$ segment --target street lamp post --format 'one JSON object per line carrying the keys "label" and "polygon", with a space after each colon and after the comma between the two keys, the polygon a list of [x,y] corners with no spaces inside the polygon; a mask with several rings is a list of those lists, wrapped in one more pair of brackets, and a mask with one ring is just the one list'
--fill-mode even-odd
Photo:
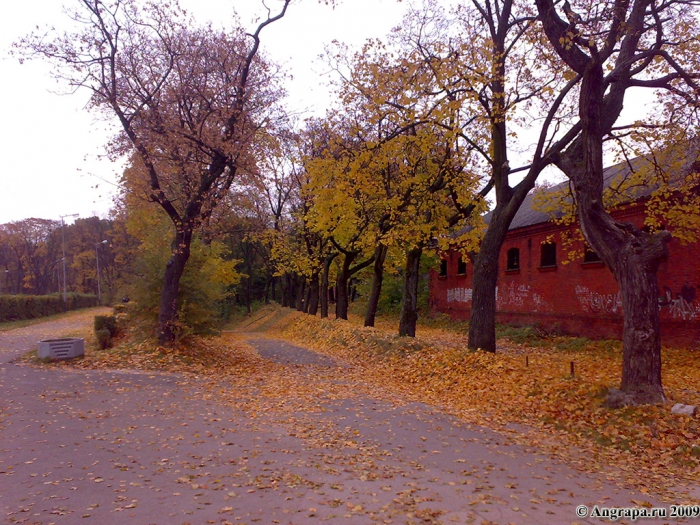
{"label": "street lamp post", "polygon": [[109,240],[104,240],[95,244],[96,257],[97,269],[97,273],[98,295],[98,301],[101,305],[101,291],[100,270],[99,257],[99,253],[98,249],[100,245],[107,244]]}
{"label": "street lamp post", "polygon": [[63,298],[65,304],[67,302],[66,269],[65,247],[64,224],[64,217],[78,217],[80,214],[74,214],[64,215],[60,216],[61,220],[62,243],[63,281]]}
{"label": "street lamp post", "polygon": [[[9,271],[9,269],[5,269],[4,271],[4,275],[6,287],[7,288],[9,289],[9,286],[7,286],[8,277]],[[1,294],[2,287],[0,282],[0,292]]]}

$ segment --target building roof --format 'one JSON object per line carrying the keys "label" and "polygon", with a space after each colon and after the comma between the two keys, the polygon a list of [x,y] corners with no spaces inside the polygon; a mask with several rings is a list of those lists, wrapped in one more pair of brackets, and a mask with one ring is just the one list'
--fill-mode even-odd
{"label": "building roof", "polygon": [[[655,185],[635,185],[629,183],[629,177],[643,169],[654,169],[655,164],[647,157],[640,156],[607,167],[604,171],[604,188],[614,190],[618,189],[625,194],[623,201],[630,202],[650,195],[659,186]],[[564,215],[564,210],[554,212],[541,210],[536,201],[543,194],[561,192],[564,200],[570,204],[573,190],[570,186],[569,180],[551,187],[535,189],[527,195],[511,223],[509,230],[512,230],[546,222]],[[669,155],[654,160],[661,166],[663,171],[673,173],[679,181],[693,171],[698,171],[697,153],[699,149],[691,146],[686,148],[681,152],[669,150]],[[680,159],[680,169],[664,169],[669,167]],[[485,221],[488,225],[491,212],[485,216]]]}
{"label": "building roof", "polygon": [[[545,193],[567,192],[566,201],[571,202],[571,184],[568,180],[559,184],[545,188],[537,188],[529,193],[526,197],[512,221],[509,230],[525,227],[550,221],[553,218],[558,218],[564,215],[564,211],[543,211],[536,206],[536,197]],[[637,156],[629,162],[621,162],[604,169],[604,187],[609,188],[639,168],[647,160]],[[651,188],[647,187],[639,191],[635,191],[634,200],[652,192]],[[489,223],[490,213],[484,218]]]}

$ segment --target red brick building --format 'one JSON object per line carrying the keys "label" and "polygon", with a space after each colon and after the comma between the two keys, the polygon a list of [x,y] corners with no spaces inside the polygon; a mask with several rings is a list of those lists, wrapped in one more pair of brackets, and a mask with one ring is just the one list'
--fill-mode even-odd
{"label": "red brick building", "polygon": [[[568,252],[572,249],[562,247],[562,234],[573,227],[560,226],[550,221],[546,214],[533,209],[533,196],[529,195],[514,219],[501,251],[499,262],[499,278],[497,290],[497,320],[502,323],[518,325],[538,325],[564,333],[595,338],[621,338],[623,318],[618,286],[611,272],[598,258],[593,251],[569,261]],[[678,240],[672,240],[669,246],[669,256],[661,263],[658,273],[660,294],[659,301],[662,330],[662,344],[670,346],[700,346],[700,297],[695,292],[700,286],[700,243],[683,246]],[[432,311],[445,313],[455,318],[469,319],[471,304],[473,265],[456,252],[444,253],[441,267],[430,272],[430,301]],[[618,221],[631,223],[640,228],[645,224],[645,198],[615,211],[611,214]],[[584,254],[583,241],[571,246]]]}

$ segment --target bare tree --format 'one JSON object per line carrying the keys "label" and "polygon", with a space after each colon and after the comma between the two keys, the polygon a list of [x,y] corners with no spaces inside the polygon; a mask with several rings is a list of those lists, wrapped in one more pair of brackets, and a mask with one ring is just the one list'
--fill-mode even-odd
{"label": "bare tree", "polygon": [[251,35],[238,28],[228,31],[196,26],[176,3],[140,2],[133,0],[80,0],[78,8],[70,14],[78,30],[48,39],[35,34],[17,44],[24,57],[41,56],[56,65],[55,75],[75,89],[86,88],[92,92],[90,108],[119,123],[122,131],[110,146],[115,155],[132,154],[145,179],[145,197],[163,207],[174,227],[170,258],[165,269],[158,321],[158,337],[161,344],[174,341],[177,331],[179,282],[189,257],[192,238],[197,229],[205,222],[237,176],[253,171],[254,158],[251,149],[257,137],[275,125],[277,102],[283,93],[278,84],[278,71],[258,55],[262,29],[285,16],[290,0],[285,0],[281,11],[275,15],[270,13]]}

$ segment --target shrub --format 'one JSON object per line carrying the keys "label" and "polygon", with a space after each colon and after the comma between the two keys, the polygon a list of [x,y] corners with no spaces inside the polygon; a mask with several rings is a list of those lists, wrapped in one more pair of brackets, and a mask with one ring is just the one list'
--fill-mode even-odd
{"label": "shrub", "polygon": [[109,330],[105,328],[95,331],[98,343],[101,349],[106,349],[110,347],[112,342],[112,337]]}
{"label": "shrub", "polygon": [[[235,268],[238,261],[228,259],[229,250],[224,244],[215,241],[205,245],[200,238],[195,237],[191,246],[191,254],[180,282],[178,301],[178,311],[177,331],[180,337],[194,332],[199,334],[211,332],[223,318],[221,305],[232,293],[233,286],[239,282],[240,275]],[[170,249],[161,242],[167,234],[161,234],[156,240],[148,239],[140,247],[140,255],[135,264],[137,273],[140,277],[133,282],[130,294],[134,303],[130,311],[147,320],[155,327],[160,304],[163,281],[163,270],[170,256]]]}
{"label": "shrub", "polygon": [[118,303],[113,306],[113,310],[115,314],[126,313],[128,309],[128,305],[124,303]]}
{"label": "shrub", "polygon": [[94,329],[96,333],[102,330],[108,330],[110,337],[115,337],[117,330],[116,317],[113,315],[100,315],[94,317]]}

